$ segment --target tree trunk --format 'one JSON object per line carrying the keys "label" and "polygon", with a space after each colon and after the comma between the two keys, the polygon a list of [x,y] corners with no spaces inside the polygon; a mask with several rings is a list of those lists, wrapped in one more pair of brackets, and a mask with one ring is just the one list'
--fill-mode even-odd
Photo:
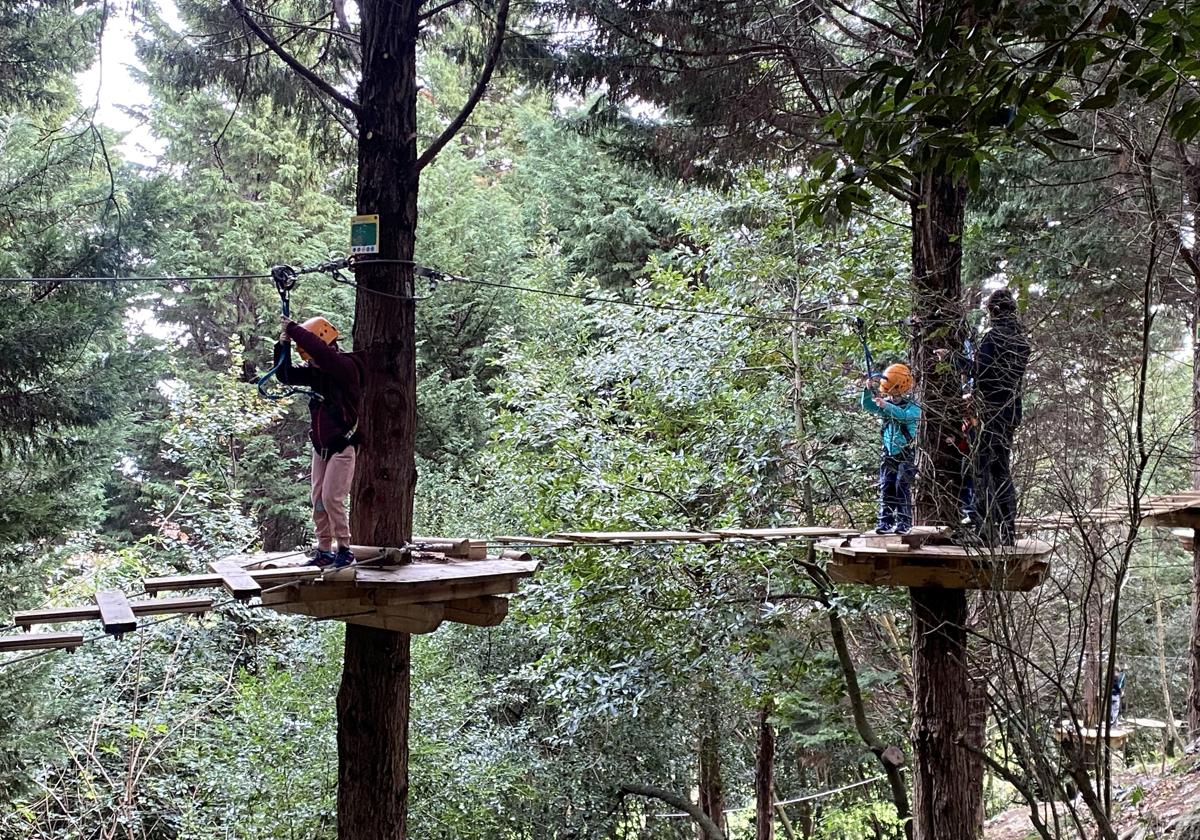
{"label": "tree trunk", "polygon": [[912,352],[918,376],[922,414],[918,437],[918,476],[915,489],[915,514],[921,524],[956,527],[961,517],[961,454],[953,443],[962,433],[962,383],[959,371],[951,362],[937,363],[932,351],[941,348],[960,353],[965,339],[962,305],[961,259],[966,197],[965,185],[949,175],[928,173],[914,185],[920,198],[911,205],[914,313],[921,326]]}
{"label": "tree trunk", "polygon": [[913,713],[913,794],[914,840],[968,840],[982,835],[979,758],[963,746],[970,740],[971,693],[965,654],[967,607],[965,590],[911,589],[913,663],[915,682]]}
{"label": "tree trunk", "polygon": [[769,719],[772,707],[771,700],[766,700],[759,711],[758,742],[755,771],[756,840],[774,840],[774,788],[775,734]]}
{"label": "tree trunk", "polygon": [[[1200,528],[1194,528],[1193,533],[1193,564],[1191,629],[1189,648],[1189,689],[1187,699],[1187,716],[1189,737],[1194,740],[1200,732]],[[1197,276],[1193,294],[1192,328],[1193,346],[1193,372],[1192,391],[1193,413],[1193,470],[1192,481],[1194,489],[1200,489],[1200,277]],[[1196,191],[1200,193],[1199,182]],[[1195,177],[1200,182],[1200,174]],[[1192,199],[1200,199],[1199,194]]]}
{"label": "tree trunk", "polygon": [[[359,456],[353,491],[351,530],[359,543],[400,547],[411,539],[415,472],[414,454],[416,387],[412,265],[365,265],[355,272],[360,288],[355,302],[354,351],[362,353],[368,369],[359,421],[366,440]],[[341,840],[402,840],[406,834],[408,775],[409,636],[350,624],[346,631],[344,669],[338,698],[339,732],[338,832]],[[379,213],[379,259],[412,260],[417,217],[416,72],[417,0],[359,0],[363,68],[358,100],[360,104],[357,197],[358,213]]]}
{"label": "tree trunk", "polygon": [[1164,745],[1167,757],[1174,757],[1176,748],[1179,744],[1179,737],[1176,725],[1166,659],[1165,634],[1162,605],[1162,598],[1157,595],[1162,591],[1158,585],[1156,572],[1152,571],[1151,590],[1156,596],[1154,600],[1154,626],[1155,650],[1165,713],[1164,721],[1166,725]]}
{"label": "tree trunk", "polygon": [[[957,353],[963,345],[961,258],[966,199],[966,185],[933,163],[913,185],[917,196],[911,205],[914,312],[921,324],[913,354],[921,389],[922,420],[919,435],[919,474],[914,502],[917,522],[954,527],[960,518],[960,454],[951,442],[961,431],[961,380],[955,366],[937,362],[932,350],[942,347]],[[967,600],[964,590],[912,589],[913,745],[913,807],[915,840],[966,840],[981,836],[981,759],[967,748],[971,735],[971,684],[968,671],[966,638]]]}
{"label": "tree trunk", "polygon": [[720,757],[720,723],[716,692],[712,687],[707,685],[702,687],[702,696],[705,706],[705,710],[699,748],[699,761],[700,767],[699,790],[700,808],[721,831],[725,831],[723,785],[721,776]]}

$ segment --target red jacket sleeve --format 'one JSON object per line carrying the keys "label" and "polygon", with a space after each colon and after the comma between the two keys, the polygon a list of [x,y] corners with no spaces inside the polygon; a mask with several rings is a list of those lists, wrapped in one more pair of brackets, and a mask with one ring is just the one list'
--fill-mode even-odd
{"label": "red jacket sleeve", "polygon": [[314,365],[322,371],[347,384],[359,384],[358,368],[348,356],[329,346],[319,337],[293,322],[288,325],[287,333],[311,358]]}

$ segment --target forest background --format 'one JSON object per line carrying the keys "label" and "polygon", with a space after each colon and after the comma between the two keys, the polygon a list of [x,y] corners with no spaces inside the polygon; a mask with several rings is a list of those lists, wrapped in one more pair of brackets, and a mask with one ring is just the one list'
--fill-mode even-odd
{"label": "forest background", "polygon": [[[460,135],[422,176],[418,261],[491,284],[443,281],[420,302],[417,532],[458,537],[614,528],[707,528],[805,523],[871,526],[879,430],[856,406],[862,361],[853,321],[866,320],[877,361],[904,359],[910,330],[908,209],[875,190],[869,214],[814,226],[808,197],[827,160],[682,166],[647,154],[637,130],[665,117],[652,109],[614,114],[599,93],[566,96],[534,81],[520,54],[510,54]],[[906,604],[901,593],[851,588],[817,597],[795,545],[549,550],[500,628],[448,627],[414,642],[411,823],[420,838],[693,836],[695,828],[662,803],[622,795],[629,784],[686,792],[715,785],[733,836],[749,836],[757,755],[767,734],[775,738],[775,787],[783,800],[849,787],[781,810],[779,827],[802,837],[902,837],[875,759],[855,725],[828,614],[841,616],[867,712],[882,743],[905,745],[910,711]],[[224,552],[304,546],[309,534],[304,402],[265,403],[253,389],[277,330],[278,301],[268,281],[182,279],[137,283],[5,283],[0,311],[0,612],[87,599],[98,588],[134,590],[142,576],[196,570]],[[208,84],[150,5],[15,5],[0,18],[0,276],[21,277],[259,275],[272,263],[311,264],[345,251],[353,198],[353,145],[338,124],[280,96],[231,95]],[[1016,290],[1035,348],[1017,457],[1023,512],[1079,511],[1138,492],[1191,485],[1194,279],[1183,262],[1193,237],[1200,154],[1194,144],[1153,145],[1164,105],[1119,99],[1080,112],[1072,152],[1012,145],[984,160],[969,208],[964,275],[975,301],[1001,284]],[[343,628],[230,604],[199,620],[162,621],[123,639],[0,666],[0,838],[334,837],[334,698]],[[1050,729],[1084,701],[1097,638],[1116,640],[1132,710],[1173,720],[1187,691],[1192,562],[1171,535],[1103,532],[1085,525],[1061,537],[1051,583],[1031,596],[989,596],[976,603],[982,680],[989,687],[987,813],[1066,782]],[[126,161],[75,77],[94,63],[107,15],[133,15],[148,102],[136,116],[163,145],[153,161]],[[422,127],[433,137],[468,95],[479,34],[451,17],[422,43]],[[313,274],[293,294],[293,310],[350,325],[354,290]],[[1166,259],[1150,244],[1164,216],[1180,233]],[[203,22],[200,4],[179,4],[179,28]],[[1112,771],[1107,761],[1094,767],[1098,788]]]}

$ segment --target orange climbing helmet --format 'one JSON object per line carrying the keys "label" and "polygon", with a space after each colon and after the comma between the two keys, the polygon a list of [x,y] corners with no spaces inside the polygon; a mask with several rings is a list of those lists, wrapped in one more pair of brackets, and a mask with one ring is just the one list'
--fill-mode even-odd
{"label": "orange climbing helmet", "polygon": [[[331,344],[339,338],[340,334],[330,321],[322,316],[315,316],[304,321],[300,326],[307,331],[312,333],[327,344]],[[298,346],[297,350],[302,359],[306,361],[311,361],[311,356]]]}
{"label": "orange climbing helmet", "polygon": [[900,363],[895,363],[886,368],[880,378],[880,390],[886,395],[892,397],[901,397],[907,394],[912,388],[915,382],[908,366]]}

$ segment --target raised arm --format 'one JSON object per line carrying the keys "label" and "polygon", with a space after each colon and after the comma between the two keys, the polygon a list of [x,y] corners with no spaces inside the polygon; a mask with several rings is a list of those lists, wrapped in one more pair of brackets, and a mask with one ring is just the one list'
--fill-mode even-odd
{"label": "raised arm", "polygon": [[884,402],[881,406],[877,406],[878,413],[903,422],[912,422],[918,420],[920,415],[920,407],[914,402],[910,401],[903,405],[899,405],[889,402]]}
{"label": "raised arm", "polygon": [[292,365],[290,349],[290,344],[282,341],[276,343],[274,350],[274,356],[277,367],[275,375],[279,382],[286,385],[295,385],[305,387],[312,387],[312,372],[305,368],[297,368]]}
{"label": "raised arm", "polygon": [[343,383],[356,383],[359,377],[358,368],[349,357],[328,345],[322,339],[292,321],[286,328],[287,334],[310,356],[315,366]]}
{"label": "raised arm", "polygon": [[862,408],[870,413],[882,416],[886,416],[884,409],[876,404],[874,395],[869,388],[863,388],[861,396],[861,404]]}

